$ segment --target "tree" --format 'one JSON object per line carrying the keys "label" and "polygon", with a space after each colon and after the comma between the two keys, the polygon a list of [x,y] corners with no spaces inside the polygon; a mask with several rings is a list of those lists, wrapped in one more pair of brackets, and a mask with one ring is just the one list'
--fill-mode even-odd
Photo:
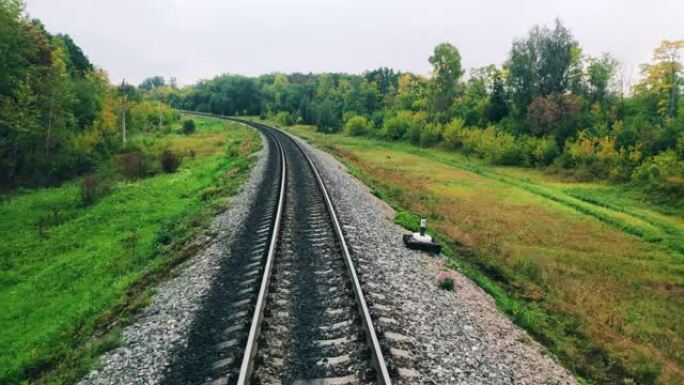
{"label": "tree", "polygon": [[17,0],[8,0],[0,2],[0,57],[3,57],[0,61],[0,97],[6,97],[12,94],[12,92],[24,78],[24,73],[29,61],[29,57],[32,50],[33,46],[28,44],[27,35],[22,27],[21,15],[23,11],[23,5],[21,1]]}
{"label": "tree", "polygon": [[465,85],[463,95],[457,99],[457,107],[459,114],[463,119],[467,126],[484,126],[486,123],[485,113],[488,108],[490,101],[490,95],[493,89],[494,80],[498,73],[496,66],[490,65],[484,67],[473,69],[469,78]]}
{"label": "tree", "polygon": [[508,71],[508,86],[510,90],[513,104],[518,115],[524,114],[529,103],[536,97],[565,92],[571,83],[572,78],[568,76],[569,71],[574,62],[578,61],[577,44],[570,32],[560,21],[556,19],[554,29],[536,26],[530,31],[527,38],[514,41],[506,66]]}
{"label": "tree", "polygon": [[677,115],[678,105],[682,84],[682,75],[683,67],[680,61],[680,56],[679,51],[684,48],[684,40],[669,41],[665,40],[654,51],[653,59],[655,63],[642,66],[642,72],[645,76],[644,80],[636,87],[636,92],[648,95],[653,98],[656,106],[656,111],[660,116],[673,118]]}
{"label": "tree", "polygon": [[165,86],[165,81],[163,77],[161,76],[152,76],[154,77],[147,78],[140,84],[139,88],[149,91],[153,89]]}
{"label": "tree", "polygon": [[590,88],[589,91],[592,101],[596,101],[603,102],[608,95],[608,88],[611,80],[615,74],[619,63],[608,53],[604,53],[600,58],[588,58],[588,64],[587,71]]}
{"label": "tree", "polygon": [[40,94],[44,100],[42,103],[46,115],[45,136],[44,146],[46,158],[49,158],[50,152],[50,148],[58,144],[61,136],[66,134],[65,131],[72,127],[74,122],[74,117],[72,111],[74,101],[73,90],[73,84],[67,71],[66,58],[66,49],[60,39],[55,38],[54,44],[57,48],[53,51],[52,64],[49,69],[44,83],[45,87]]}
{"label": "tree", "polygon": [[426,100],[425,100],[428,81],[424,78],[410,73],[405,73],[400,75],[397,84],[397,91],[394,103],[397,109],[416,111],[422,109],[426,106]]}
{"label": "tree", "polygon": [[461,57],[459,52],[456,47],[448,43],[441,43],[434,48],[433,55],[428,58],[433,67],[433,77],[430,83],[430,95],[429,110],[434,114],[437,120],[443,123],[449,119],[449,110],[453,103],[459,89],[459,80],[464,72],[461,65]]}
{"label": "tree", "polygon": [[55,37],[62,41],[70,64],[70,69],[74,77],[84,77],[86,73],[93,70],[93,65],[81,49],[68,34],[59,34]]}
{"label": "tree", "polygon": [[334,102],[330,99],[325,99],[316,106],[315,113],[317,130],[321,132],[334,132],[339,131],[341,119],[339,112]]}
{"label": "tree", "polygon": [[498,71],[494,76],[489,104],[485,113],[486,120],[493,123],[497,123],[507,115],[509,111],[506,99],[506,93],[504,87],[504,83],[500,71]]}
{"label": "tree", "polygon": [[527,109],[527,119],[533,134],[538,135],[554,135],[561,144],[569,137],[575,134],[574,122],[582,108],[582,98],[576,95],[555,93],[547,96],[540,96],[534,99]]}

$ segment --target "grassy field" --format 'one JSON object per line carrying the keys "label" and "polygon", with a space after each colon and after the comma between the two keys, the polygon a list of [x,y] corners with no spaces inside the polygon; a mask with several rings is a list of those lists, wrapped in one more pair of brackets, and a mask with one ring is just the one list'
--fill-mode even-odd
{"label": "grassy field", "polygon": [[397,221],[409,227],[415,226],[416,214],[427,215],[429,227],[448,245],[450,266],[465,273],[493,295],[499,306],[543,343],[584,382],[622,384],[627,377],[640,384],[682,384],[684,378],[684,209],[656,205],[645,200],[641,194],[621,187],[592,183],[569,183],[535,170],[490,166],[452,151],[419,148],[406,144],[315,133],[311,127],[295,126],[287,129],[336,155],[379,196],[399,210]]}
{"label": "grassy field", "polygon": [[206,227],[210,219],[229,204],[229,198],[247,176],[252,160],[249,155],[261,145],[256,132],[235,124],[208,118],[193,117],[198,125],[196,134],[185,136],[177,134],[135,136],[130,139],[154,157],[166,148],[185,156],[177,173],[159,173],[147,178],[114,181],[109,192],[89,207],[81,204],[79,180],[58,187],[15,192],[0,203],[0,308],[0,383],[18,383],[23,380],[38,378],[41,383],[71,383],[77,380],[102,351],[117,344],[119,328],[110,329],[106,325],[125,322],[125,317],[146,300],[154,284],[191,253],[184,245],[196,232]]}

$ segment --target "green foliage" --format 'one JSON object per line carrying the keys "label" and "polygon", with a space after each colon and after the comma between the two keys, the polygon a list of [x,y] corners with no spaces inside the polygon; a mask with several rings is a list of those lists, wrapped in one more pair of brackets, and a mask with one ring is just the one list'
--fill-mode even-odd
{"label": "green foliage", "polygon": [[650,191],[658,193],[662,195],[679,196],[684,196],[684,160],[680,157],[671,149],[650,158],[643,163],[634,171],[633,178],[635,182]]}
{"label": "green foliage", "polygon": [[181,158],[176,154],[169,150],[164,150],[161,155],[160,159],[161,169],[164,173],[175,173],[178,169],[181,163]]}
{"label": "green foliage", "polygon": [[356,115],[351,117],[345,122],[343,130],[345,134],[352,136],[356,136],[367,135],[371,129],[371,125],[366,117],[361,115]]}
{"label": "green foliage", "polygon": [[[471,70],[467,80],[462,80],[464,71],[458,49],[449,43],[437,44],[429,60],[434,69],[430,78],[410,73],[400,73],[384,68],[357,75],[335,73],[313,74],[271,74],[253,78],[223,75],[184,90],[173,90],[163,99],[200,111],[270,116],[281,125],[314,124],[320,132],[332,133],[342,130],[352,136],[362,135],[409,142],[426,147],[443,145],[486,160],[494,164],[548,167],[548,171],[577,180],[601,179],[621,183],[630,181],[634,171],[642,162],[668,150],[682,153],[684,132],[684,114],[678,113],[683,87],[674,87],[682,82],[680,52],[684,44],[678,41],[665,41],[654,53],[654,63],[644,67],[645,79],[636,86],[634,96],[626,96],[615,90],[617,63],[609,54],[593,57],[584,56],[581,48],[569,30],[558,20],[551,27],[535,26],[525,38],[513,42],[507,62],[500,66],[490,65]],[[244,107],[234,106],[239,99]],[[671,194],[680,194],[675,187]]]}
{"label": "green foliage", "polygon": [[443,134],[445,142],[450,148],[457,149],[463,147],[464,125],[464,120],[457,118],[447,124],[444,129],[444,134]]}
{"label": "green foliage", "polygon": [[279,111],[273,118],[274,121],[282,125],[287,126],[288,126],[292,125],[296,123],[295,119],[292,114],[286,111]]}
{"label": "green foliage", "polygon": [[411,129],[413,121],[412,118],[413,114],[409,111],[401,111],[396,115],[392,117],[385,120],[383,126],[381,135],[385,138],[392,140],[396,140],[403,139],[407,132]]}
{"label": "green foliage", "polygon": [[315,107],[315,120],[318,131],[330,133],[331,132],[336,132],[339,130],[341,123],[341,118],[339,110],[336,107],[334,102],[330,99],[325,99]]}
{"label": "green foliage", "polygon": [[590,91],[592,99],[596,101],[604,101],[608,94],[609,83],[613,77],[618,66],[618,62],[608,54],[604,54],[599,58],[589,58],[588,70],[588,80],[591,87]]}
{"label": "green foliage", "polygon": [[[111,86],[104,72],[95,68],[81,49],[69,35],[51,35],[38,20],[30,20],[23,15],[23,1],[0,1],[0,48],[3,58],[0,62],[0,182],[0,189],[5,190],[23,186],[35,186],[52,185],[92,171],[97,164],[117,152],[122,145],[120,126],[120,102],[115,88]],[[178,119],[178,114],[163,104],[144,101],[146,96],[130,86],[122,89],[125,102],[129,135],[140,130],[151,131],[159,128],[160,113],[166,130]]]}
{"label": "green foliage", "polygon": [[464,72],[461,65],[461,57],[457,48],[449,43],[441,43],[434,48],[433,55],[428,59],[433,68],[433,80],[430,84],[430,95],[429,110],[432,114],[436,115],[437,121],[443,123],[449,119],[451,106],[459,90],[459,80]]}
{"label": "green foliage", "polygon": [[562,93],[568,89],[572,80],[570,69],[577,57],[574,52],[578,45],[569,30],[563,26],[557,19],[553,29],[536,26],[530,31],[527,38],[515,41],[511,50],[507,65],[509,73],[508,82],[512,100],[518,114],[524,114],[534,98],[555,93]]}
{"label": "green foliage", "polygon": [[182,129],[182,133],[186,135],[190,135],[194,133],[196,129],[195,123],[193,119],[188,119],[183,122]]}
{"label": "green foliage", "polygon": [[[205,226],[218,210],[225,208],[226,200],[247,177],[252,161],[249,156],[260,142],[255,132],[239,125],[214,124],[209,118],[195,118],[198,122],[198,134],[190,137],[173,134],[158,137],[159,144],[179,148],[195,146],[199,155],[179,172],[130,181],[117,178],[115,173],[87,177],[80,181],[70,181],[58,187],[20,191],[5,199],[0,209],[0,231],[4,235],[0,247],[0,302],[5,310],[0,316],[0,383],[76,383],[96,362],[98,355],[118,342],[118,333],[106,334],[111,325],[121,325],[144,298],[131,297],[132,293],[143,292],[167,275],[170,269],[188,256],[182,245]],[[226,157],[223,150],[228,135],[244,149],[237,157]],[[131,142],[141,141],[150,135],[138,133],[129,138]],[[98,197],[83,205],[83,191]],[[106,194],[97,193],[103,182],[112,186]],[[206,151],[198,147],[202,137],[207,138]],[[157,152],[156,146],[144,147],[148,152]],[[210,188],[213,194],[201,194]],[[93,338],[94,334],[106,337]]]}
{"label": "green foliage", "polygon": [[398,210],[395,215],[394,222],[411,231],[416,232],[420,231],[420,216],[416,214],[403,210]]}

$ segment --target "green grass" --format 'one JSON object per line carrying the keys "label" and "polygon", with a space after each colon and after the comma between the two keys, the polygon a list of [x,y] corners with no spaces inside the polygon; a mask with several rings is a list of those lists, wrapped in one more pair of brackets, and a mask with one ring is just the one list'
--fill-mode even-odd
{"label": "green grass", "polygon": [[[106,332],[108,324],[145,302],[147,288],[187,256],[183,244],[206,225],[212,216],[227,207],[229,196],[235,193],[247,174],[252,162],[249,154],[259,147],[259,139],[255,132],[241,126],[207,118],[193,117],[199,121],[197,134],[188,137],[172,134],[152,138],[141,136],[131,138],[153,153],[164,148],[195,150],[195,158],[186,157],[180,169],[175,174],[161,174],[133,181],[115,181],[110,192],[87,208],[80,203],[80,186],[77,180],[56,188],[23,191],[3,200],[0,207],[0,306],[4,309],[0,316],[0,383],[17,383],[22,380],[39,378],[45,383],[67,383],[77,380],[102,351],[116,344],[118,330]],[[94,333],[101,338],[92,339]]]}
{"label": "green grass", "polygon": [[596,183],[571,183],[535,170],[506,167],[494,167],[452,151],[420,148],[406,144],[337,135],[322,135],[305,126],[293,126],[290,131],[333,153],[377,195],[397,209],[396,222],[415,230],[417,214],[427,217],[430,231],[446,245],[449,266],[463,272],[492,295],[501,309],[507,312],[516,323],[526,328],[583,381],[596,384],[621,384],[627,377],[641,384],[679,384],[684,382],[684,264],[684,222],[680,209],[657,205],[633,189]]}

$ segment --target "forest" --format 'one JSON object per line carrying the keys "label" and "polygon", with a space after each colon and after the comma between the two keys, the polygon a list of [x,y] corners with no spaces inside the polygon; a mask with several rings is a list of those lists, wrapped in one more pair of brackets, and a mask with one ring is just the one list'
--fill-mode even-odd
{"label": "forest", "polygon": [[0,186],[46,185],[86,173],[101,160],[125,150],[121,123],[124,118],[129,131],[150,131],[164,129],[163,123],[178,120],[176,109],[231,115],[271,117],[281,124],[314,124],[319,131],[371,136],[396,141],[406,141],[426,147],[439,145],[476,156],[494,164],[538,167],[574,180],[605,180],[637,186],[663,201],[680,200],[684,195],[684,125],[681,51],[684,41],[663,41],[653,52],[653,61],[640,66],[641,77],[636,82],[609,52],[596,57],[586,55],[569,30],[558,20],[551,26],[534,26],[526,36],[513,41],[505,63],[465,70],[458,48],[448,43],[438,44],[428,59],[434,70],[430,76],[379,68],[359,75],[338,73],[308,74],[270,74],[254,77],[225,74],[182,88],[160,76],[149,77],[137,87],[128,84],[112,85],[104,71],[96,68],[69,35],[50,34],[39,21],[25,18],[21,0],[3,1],[0,13],[2,58],[0,73]]}
{"label": "forest", "polygon": [[558,19],[552,26],[534,26],[526,36],[514,41],[504,64],[465,70],[458,48],[448,43],[438,44],[428,59],[433,68],[431,77],[381,68],[358,75],[337,73],[313,74],[270,74],[257,77],[222,75],[165,94],[165,101],[176,108],[226,115],[256,115],[273,118],[281,124],[313,124],[322,132],[343,132],[350,135],[363,135],[395,141],[407,141],[420,146],[443,146],[475,156],[497,165],[515,165],[540,168],[573,180],[604,180],[636,186],[662,201],[681,200],[684,195],[684,130],[682,65],[680,55],[684,41],[664,41],[654,49],[652,62],[642,64],[638,82],[608,52],[596,57],[585,55],[570,31]]}
{"label": "forest", "polygon": [[128,84],[112,85],[104,71],[95,67],[69,35],[49,33],[39,20],[26,18],[23,9],[23,2],[16,0],[2,0],[0,4],[0,92],[0,191],[22,186],[42,186],[49,185],[90,172],[99,164],[113,155],[132,150],[126,145],[122,129],[122,119],[126,120],[128,132],[151,131],[168,128],[170,123],[179,120],[179,114],[161,102],[148,82],[138,88]]}

